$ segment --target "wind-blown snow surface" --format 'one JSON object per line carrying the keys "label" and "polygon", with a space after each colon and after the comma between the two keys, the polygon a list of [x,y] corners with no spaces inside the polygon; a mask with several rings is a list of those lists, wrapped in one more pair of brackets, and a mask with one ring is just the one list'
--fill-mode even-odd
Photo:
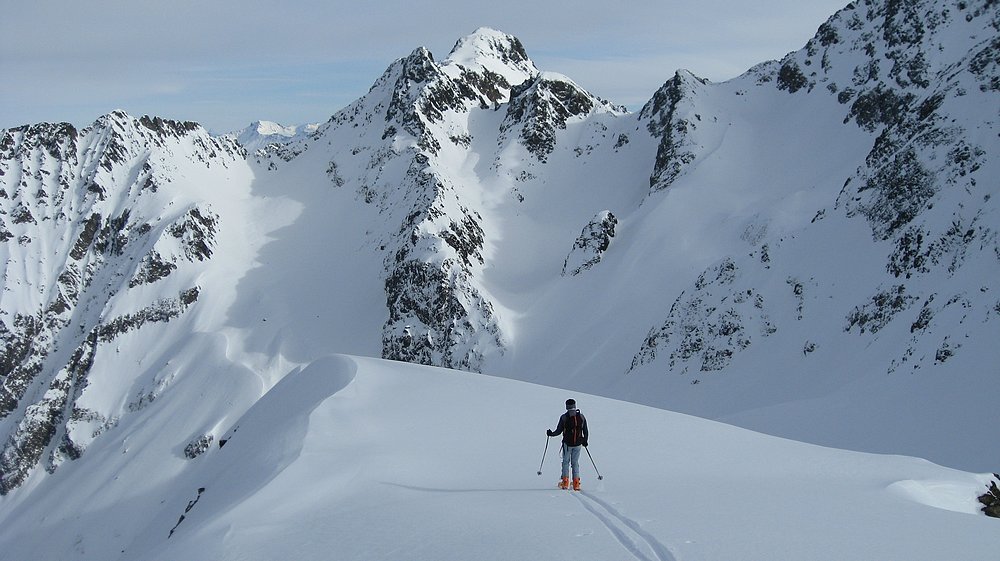
{"label": "wind-blown snow surface", "polygon": [[[225,429],[225,447],[215,445],[193,460],[183,458],[183,443],[201,427],[204,411],[159,407],[115,428],[84,457],[50,476],[44,497],[21,492],[3,498],[1,559],[241,560],[316,559],[360,560],[577,559],[825,561],[831,559],[927,560],[992,558],[1000,531],[995,521],[976,514],[975,495],[987,478],[943,468],[919,459],[842,451],[784,440],[681,414],[509,380],[374,359],[330,355],[291,372]],[[558,445],[552,440],[539,478],[536,474],[544,446],[544,429],[555,425],[564,398],[575,396],[592,429],[590,450],[605,480],[598,481],[587,455],[583,458],[584,493],[557,490]],[[192,401],[205,392],[205,409],[219,407],[225,398],[209,391],[217,381],[188,382],[163,399]]]}

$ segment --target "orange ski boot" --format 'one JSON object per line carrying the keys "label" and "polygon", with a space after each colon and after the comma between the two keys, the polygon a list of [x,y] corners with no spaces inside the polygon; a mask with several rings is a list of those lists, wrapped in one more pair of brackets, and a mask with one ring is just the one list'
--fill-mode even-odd
{"label": "orange ski boot", "polygon": [[568,490],[570,487],[570,482],[569,477],[562,477],[558,485],[560,489]]}
{"label": "orange ski boot", "polygon": [[581,479],[579,478],[574,478],[573,481],[573,490],[576,491],[580,491],[581,489]]}

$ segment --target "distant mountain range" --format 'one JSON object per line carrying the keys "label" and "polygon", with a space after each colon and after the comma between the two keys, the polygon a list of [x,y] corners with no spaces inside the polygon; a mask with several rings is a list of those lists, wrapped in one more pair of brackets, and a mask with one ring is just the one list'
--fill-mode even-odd
{"label": "distant mountain range", "polygon": [[319,123],[294,126],[286,126],[270,121],[256,121],[245,128],[234,133],[237,142],[250,152],[255,152],[273,143],[284,144],[293,142],[303,139],[316,132],[319,127]]}
{"label": "distant mountain range", "polygon": [[1000,349],[1000,220],[999,209],[1000,7],[995,2],[893,1],[854,2],[827,20],[804,48],[721,84],[682,70],[671,76],[638,113],[599,98],[568,77],[536,68],[518,38],[485,27],[464,38],[441,61],[421,47],[390,65],[367,94],[320,125],[292,129],[259,121],[237,135],[213,136],[198,124],[112,112],[85,129],[47,122],[0,131],[0,248],[5,262],[0,311],[0,490],[5,494],[74,460],[121,422],[210,406],[215,421],[191,436],[218,438],[253,402],[221,392],[197,403],[172,399],[174,388],[216,377],[260,395],[293,369],[332,352],[372,356],[509,377],[681,411],[815,443],[924,457],[950,466],[986,472],[1000,463],[995,437]]}

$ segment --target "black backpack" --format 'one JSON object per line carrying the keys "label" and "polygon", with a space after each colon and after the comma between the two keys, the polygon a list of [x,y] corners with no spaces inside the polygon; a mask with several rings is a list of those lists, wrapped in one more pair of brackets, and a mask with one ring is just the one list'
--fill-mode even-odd
{"label": "black backpack", "polygon": [[564,428],[564,437],[563,441],[569,446],[580,446],[584,441],[584,428],[586,421],[581,411],[577,410],[575,414],[567,413]]}

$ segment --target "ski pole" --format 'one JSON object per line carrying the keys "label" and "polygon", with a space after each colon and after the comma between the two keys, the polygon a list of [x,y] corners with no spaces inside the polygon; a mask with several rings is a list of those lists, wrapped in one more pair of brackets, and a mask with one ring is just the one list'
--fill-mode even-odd
{"label": "ski pole", "polygon": [[597,472],[599,480],[603,480],[603,476],[600,473],[596,465],[590,452],[589,453],[589,448],[585,446],[584,448],[587,452],[588,453],[588,457],[590,457],[592,464],[595,468],[595,472]]}
{"label": "ski pole", "polygon": [[539,472],[538,470],[537,475],[541,476],[542,472],[541,470],[544,463],[545,456],[547,452],[547,448],[549,440],[552,437],[547,437],[545,445],[545,450],[544,448],[542,459],[539,468]]}

